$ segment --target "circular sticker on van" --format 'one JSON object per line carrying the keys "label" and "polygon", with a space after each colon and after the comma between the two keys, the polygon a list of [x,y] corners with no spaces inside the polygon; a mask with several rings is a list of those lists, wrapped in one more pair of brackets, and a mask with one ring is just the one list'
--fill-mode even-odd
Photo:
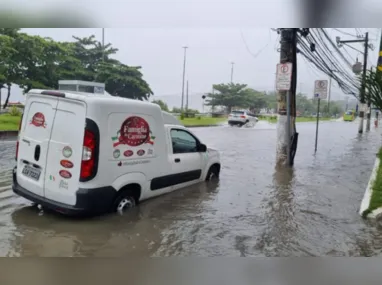
{"label": "circular sticker on van", "polygon": [[124,121],[121,127],[120,134],[120,138],[124,144],[131,146],[138,146],[143,144],[150,140],[150,132],[149,125],[146,120],[140,117],[136,116],[132,116]]}
{"label": "circular sticker on van", "polygon": [[139,149],[137,153],[138,155],[139,156],[143,156],[145,154],[145,150],[141,149],[140,150]]}
{"label": "circular sticker on van", "polygon": [[113,155],[113,156],[115,159],[120,157],[120,151],[121,150],[118,149],[114,150]]}
{"label": "circular sticker on van", "polygon": [[73,166],[74,166],[72,162],[68,160],[61,160],[60,163],[62,167],[67,168],[73,168]]}
{"label": "circular sticker on van", "polygon": [[69,171],[65,170],[61,170],[60,172],[59,170],[59,175],[62,177],[66,179],[70,179],[72,176],[72,175]]}
{"label": "circular sticker on van", "polygon": [[132,150],[128,150],[124,152],[124,156],[127,157],[131,157],[134,153]]}
{"label": "circular sticker on van", "polygon": [[72,150],[69,146],[65,146],[62,151],[63,156],[66,158],[70,158],[72,154]]}
{"label": "circular sticker on van", "polygon": [[46,126],[45,117],[43,113],[39,112],[37,112],[37,114],[36,112],[32,118],[31,123],[31,124],[37,127],[41,127],[45,128]]}

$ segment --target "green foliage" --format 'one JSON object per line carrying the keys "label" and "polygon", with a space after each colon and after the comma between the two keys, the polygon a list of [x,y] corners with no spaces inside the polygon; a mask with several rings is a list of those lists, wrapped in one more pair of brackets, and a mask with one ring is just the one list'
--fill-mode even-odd
{"label": "green foliage", "polygon": [[185,117],[184,113],[181,113],[180,118],[180,120],[184,120],[185,118]]}
{"label": "green foliage", "polygon": [[[374,69],[369,69],[366,74],[365,81],[366,92],[365,96],[368,101],[369,99],[371,103],[380,110],[382,110],[382,72],[378,72],[378,71]],[[362,78],[360,76],[359,80],[361,84],[362,82]],[[361,93],[361,88],[360,91]]]}
{"label": "green foliage", "polygon": [[153,100],[152,103],[159,105],[162,110],[168,112],[169,112],[169,109],[167,105],[164,101],[160,100]]}
{"label": "green foliage", "polygon": [[247,84],[235,84],[232,83],[228,84],[220,84],[212,86],[217,93],[207,93],[206,105],[211,106],[222,106],[226,107],[227,111],[231,112],[232,108],[235,107],[243,108],[247,108],[256,103],[256,97],[252,89],[247,88]]}
{"label": "green foliage", "polygon": [[19,130],[18,129],[19,123],[21,119],[21,116],[11,116],[11,115],[7,113],[5,114],[1,114],[0,117],[0,131],[10,130],[15,131]]}
{"label": "green foliage", "polygon": [[199,111],[195,109],[186,109],[182,112],[181,108],[175,107],[174,106],[171,112],[174,113],[178,114],[182,114],[183,118],[193,118],[197,115],[195,114],[199,114]]}
{"label": "green foliage", "polygon": [[181,108],[173,107],[172,111],[170,112],[174,113],[178,113],[178,114],[182,113]]}
{"label": "green foliage", "polygon": [[[380,164],[377,171],[375,180],[372,187],[372,192],[370,200],[369,208],[362,213],[362,216],[366,219],[367,215],[377,208],[382,207],[382,165]],[[382,161],[382,149],[380,149],[377,155],[380,160]]]}
{"label": "green foliage", "polygon": [[217,126],[227,121],[227,118],[226,117],[222,118],[202,117],[204,118],[196,117],[194,118],[185,118],[181,120],[182,124],[187,127],[204,126]]}
{"label": "green foliage", "polygon": [[21,111],[16,106],[12,106],[9,111],[8,113],[12,116],[21,116]]}
{"label": "green foliage", "polygon": [[[105,82],[106,91],[115,96],[141,100],[147,100],[152,94],[150,87],[144,79],[139,67],[130,67],[110,57],[118,51],[109,44],[104,46],[92,36],[85,38],[74,38],[76,42],[56,42],[49,38],[44,38],[21,33],[18,29],[0,28],[0,88],[4,88],[16,83],[26,92],[33,88],[46,89],[57,89],[59,79]],[[4,108],[9,100],[10,93],[9,91]]]}

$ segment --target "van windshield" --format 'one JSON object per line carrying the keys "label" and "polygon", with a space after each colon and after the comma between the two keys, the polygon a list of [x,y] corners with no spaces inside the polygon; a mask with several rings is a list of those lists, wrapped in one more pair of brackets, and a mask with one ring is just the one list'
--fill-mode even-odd
{"label": "van windshield", "polygon": [[237,115],[242,115],[245,113],[242,111],[233,111],[230,113]]}

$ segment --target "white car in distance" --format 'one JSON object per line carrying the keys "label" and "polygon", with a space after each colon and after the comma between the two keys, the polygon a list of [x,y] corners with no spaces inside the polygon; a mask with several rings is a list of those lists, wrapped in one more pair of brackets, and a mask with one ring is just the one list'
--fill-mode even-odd
{"label": "white car in distance", "polygon": [[236,110],[231,112],[228,118],[228,124],[231,126],[236,126],[234,125],[241,127],[244,125],[249,124],[253,125],[259,120],[254,115],[246,111]]}

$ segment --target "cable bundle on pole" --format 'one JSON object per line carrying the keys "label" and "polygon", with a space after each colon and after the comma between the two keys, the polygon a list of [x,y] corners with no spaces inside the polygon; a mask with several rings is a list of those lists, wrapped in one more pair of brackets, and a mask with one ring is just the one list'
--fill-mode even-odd
{"label": "cable bundle on pole", "polygon": [[297,38],[299,53],[318,69],[330,77],[337,82],[339,86],[345,94],[350,94],[358,98],[359,82],[356,77],[352,73],[352,64],[348,59],[330,38],[325,29],[321,28],[309,29],[309,34],[302,30]]}

